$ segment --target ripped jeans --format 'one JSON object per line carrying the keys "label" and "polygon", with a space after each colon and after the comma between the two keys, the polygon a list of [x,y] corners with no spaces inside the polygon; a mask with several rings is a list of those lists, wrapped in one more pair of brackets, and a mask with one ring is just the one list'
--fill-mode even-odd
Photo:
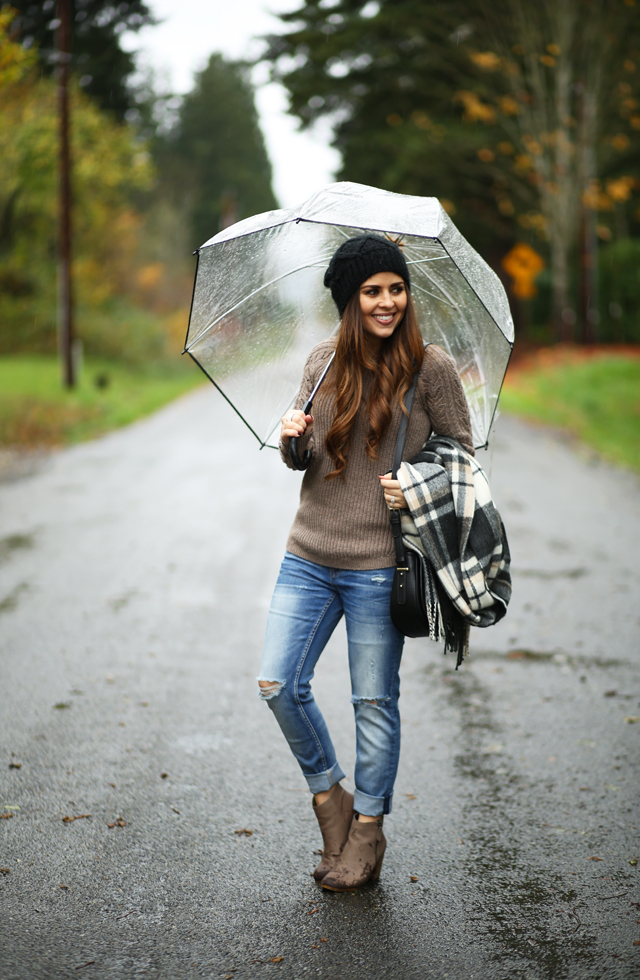
{"label": "ripped jeans", "polygon": [[310,687],[316,663],[343,614],[346,622],[351,683],[356,725],[355,809],[364,815],[377,816],[390,810],[400,751],[399,670],[404,639],[390,621],[389,604],[394,567],[377,570],[342,570],[319,565],[286,552],[272,599],[267,625],[259,680],[272,683],[258,690],[272,710],[313,793],[325,791],[344,778],[327,727]]}

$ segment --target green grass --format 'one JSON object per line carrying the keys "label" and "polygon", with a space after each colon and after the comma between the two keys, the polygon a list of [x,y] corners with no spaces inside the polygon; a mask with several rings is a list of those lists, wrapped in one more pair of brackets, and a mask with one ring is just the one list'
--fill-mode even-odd
{"label": "green grass", "polygon": [[77,387],[70,391],[61,388],[58,362],[51,356],[0,356],[0,446],[52,446],[69,444],[94,437],[115,428],[126,425],[154,411],[203,381],[205,377],[191,361],[176,359],[175,365],[150,368],[144,371],[114,363],[95,361],[85,362]]}
{"label": "green grass", "polygon": [[640,358],[621,355],[603,355],[587,359],[559,357],[556,363],[549,359],[535,363],[530,367],[516,370],[508,375],[501,399],[502,408],[508,412],[551,425],[565,428],[608,460],[640,472]]}

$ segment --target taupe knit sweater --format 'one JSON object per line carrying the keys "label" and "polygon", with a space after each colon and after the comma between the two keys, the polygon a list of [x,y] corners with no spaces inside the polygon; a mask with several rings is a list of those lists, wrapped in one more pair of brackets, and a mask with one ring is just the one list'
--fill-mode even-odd
{"label": "taupe knit sweater", "polygon": [[[388,512],[377,475],[391,471],[401,414],[399,403],[395,408],[391,422],[379,448],[379,460],[370,460],[365,452],[369,423],[365,392],[352,432],[344,480],[339,477],[330,481],[323,479],[334,467],[324,447],[325,438],[333,420],[336,404],[332,395],[318,396],[313,408],[314,424],[310,434],[299,440],[299,450],[312,449],[313,457],[302,481],[299,506],[286,546],[289,552],[321,565],[343,569],[373,569],[391,567],[395,562]],[[409,423],[403,458],[408,459],[418,453],[432,432],[455,438],[473,455],[473,447],[469,410],[459,376],[452,358],[439,347],[430,344],[426,349]],[[312,351],[306,363],[295,407],[302,408],[335,346],[335,339],[320,342]],[[280,450],[284,462],[292,469],[287,446],[281,443]]]}

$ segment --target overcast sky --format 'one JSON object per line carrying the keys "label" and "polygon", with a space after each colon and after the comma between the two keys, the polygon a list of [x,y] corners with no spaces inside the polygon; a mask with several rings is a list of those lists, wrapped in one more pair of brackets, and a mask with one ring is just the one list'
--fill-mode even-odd
{"label": "overcast sky", "polygon": [[[274,14],[295,9],[301,5],[297,0],[147,0],[148,6],[162,23],[125,38],[124,46],[140,52],[139,64],[151,66],[166,78],[166,86],[180,95],[192,88],[193,72],[203,68],[210,54],[216,50],[231,58],[252,58],[261,51],[260,35],[283,32],[283,25]],[[329,146],[330,133],[327,129],[310,134],[298,132],[295,119],[286,113],[286,94],[280,85],[267,84],[264,66],[254,69],[254,80],[257,86],[257,103],[261,124],[274,173],[274,190],[281,206],[290,207],[302,202],[316,190],[333,180],[333,175],[339,164],[339,154]]]}

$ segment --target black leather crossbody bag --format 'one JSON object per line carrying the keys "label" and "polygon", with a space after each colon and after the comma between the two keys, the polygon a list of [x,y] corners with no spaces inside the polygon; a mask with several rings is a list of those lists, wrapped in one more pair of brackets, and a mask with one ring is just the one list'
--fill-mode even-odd
{"label": "black leather crossbody bag", "polygon": [[[428,636],[430,632],[425,597],[424,569],[422,557],[412,550],[405,548],[402,538],[401,519],[399,510],[390,510],[390,517],[396,560],[396,566],[392,586],[390,602],[390,613],[392,621],[397,629],[406,636],[413,637]],[[408,415],[403,414],[397,439],[392,471],[392,478],[397,480],[397,473],[402,461],[409,419],[416,389],[419,371],[415,371],[410,389],[405,398],[405,405]]]}

